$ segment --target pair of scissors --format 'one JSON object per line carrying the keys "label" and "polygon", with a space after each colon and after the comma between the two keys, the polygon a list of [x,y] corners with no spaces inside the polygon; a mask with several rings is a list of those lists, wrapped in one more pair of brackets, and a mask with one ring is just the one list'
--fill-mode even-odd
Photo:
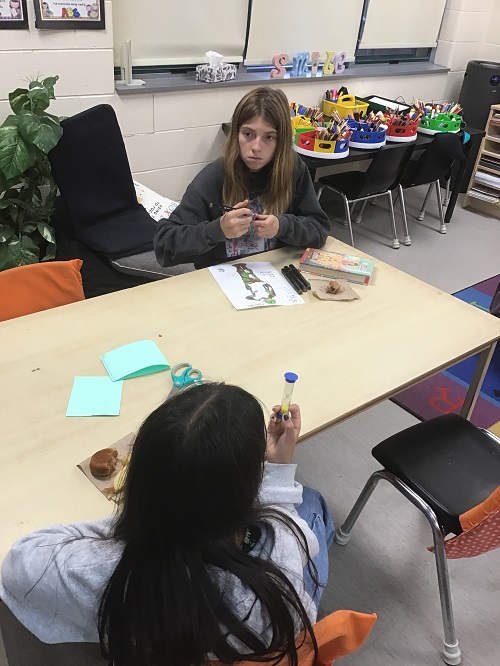
{"label": "pair of scissors", "polygon": [[173,387],[167,397],[170,397],[182,389],[194,383],[201,382],[202,380],[202,374],[200,370],[193,368],[191,364],[186,362],[175,365],[171,370],[171,374],[173,383]]}

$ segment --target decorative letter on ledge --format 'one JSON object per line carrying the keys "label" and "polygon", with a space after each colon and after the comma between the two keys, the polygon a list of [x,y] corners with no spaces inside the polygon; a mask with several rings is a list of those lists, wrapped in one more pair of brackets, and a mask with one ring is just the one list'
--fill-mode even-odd
{"label": "decorative letter on ledge", "polygon": [[275,68],[271,70],[270,74],[271,78],[283,78],[287,72],[283,66],[289,62],[289,56],[284,53],[280,54],[276,54],[272,59],[272,63]]}
{"label": "decorative letter on ledge", "polygon": [[323,75],[329,75],[333,74],[335,70],[335,66],[333,61],[332,60],[336,52],[332,51],[326,51],[326,55],[325,62],[323,68]]}

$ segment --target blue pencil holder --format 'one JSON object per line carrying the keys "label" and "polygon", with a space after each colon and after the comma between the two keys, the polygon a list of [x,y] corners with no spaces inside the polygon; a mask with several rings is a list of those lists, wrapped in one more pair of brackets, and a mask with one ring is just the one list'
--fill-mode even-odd
{"label": "blue pencil holder", "polygon": [[385,145],[386,141],[386,129],[373,130],[368,123],[356,121],[352,119],[348,119],[348,124],[351,131],[351,136],[349,140],[349,145],[354,148],[365,149],[377,149]]}

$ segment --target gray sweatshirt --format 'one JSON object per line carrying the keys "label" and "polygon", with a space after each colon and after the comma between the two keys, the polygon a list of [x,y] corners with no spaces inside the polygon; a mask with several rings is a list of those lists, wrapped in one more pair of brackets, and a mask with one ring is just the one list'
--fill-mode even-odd
{"label": "gray sweatshirt", "polygon": [[[113,524],[113,517],[100,520],[69,525],[56,525],[36,531],[18,540],[7,554],[1,569],[0,597],[21,623],[44,643],[85,642],[98,642],[97,611],[101,594],[115,568],[122,551],[122,544],[108,538]],[[285,573],[298,592],[312,623],[316,622],[316,607],[304,588],[303,582],[304,554],[294,535],[278,521],[270,519],[273,530],[261,530],[262,538],[250,552],[269,558]],[[302,501],[302,486],[294,480],[296,465],[266,464],[259,499],[262,504],[274,506],[287,513],[300,528],[306,537],[311,557],[317,555],[319,547],[316,537],[305,522],[299,517],[295,509]],[[248,625],[264,637],[271,634],[268,619],[264,617],[261,606],[250,589],[244,587],[240,580],[225,571],[215,569],[210,572],[229,598],[238,617],[247,620]]]}
{"label": "gray sweatshirt", "polygon": [[[222,158],[204,167],[188,187],[180,203],[166,221],[161,222],[154,238],[154,249],[158,261],[163,267],[191,261],[198,269],[224,262],[241,255],[247,255],[285,245],[297,247],[321,248],[325,244],[330,227],[328,217],[320,207],[310,175],[303,161],[295,153],[295,167],[291,202],[285,214],[277,216],[279,221],[279,230],[276,238],[265,247],[252,249],[255,239],[248,238],[247,251],[242,243],[242,252],[234,254],[220,226],[224,169]],[[268,183],[271,165],[258,172],[248,174],[248,182],[250,206],[257,213],[262,212],[258,207],[259,196],[264,192]]]}

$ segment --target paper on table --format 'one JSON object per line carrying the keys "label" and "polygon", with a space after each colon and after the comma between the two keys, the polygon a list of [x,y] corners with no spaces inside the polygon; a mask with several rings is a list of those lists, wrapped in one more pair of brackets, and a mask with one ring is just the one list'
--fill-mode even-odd
{"label": "paper on table", "polygon": [[303,300],[269,262],[243,262],[239,261],[232,264],[223,264],[214,266],[209,269],[222,290],[235,308],[239,310],[267,306],[304,304]]}
{"label": "paper on table", "polygon": [[114,416],[119,415],[123,386],[123,382],[113,382],[107,377],[75,376],[74,381],[67,408],[66,416]]}
{"label": "paper on table", "polygon": [[170,368],[169,364],[155,342],[148,340],[142,340],[122,346],[104,354],[100,357],[112,381],[137,377],[162,371]]}
{"label": "paper on table", "polygon": [[340,279],[335,280],[342,289],[338,294],[331,293],[327,293],[326,289],[331,280],[327,278],[317,278],[309,276],[313,289],[312,294],[321,300],[342,301],[347,301],[359,299],[360,297],[352,288],[348,281]]}
{"label": "paper on table", "polygon": [[[87,477],[100,492],[109,500],[119,501],[121,494],[117,495],[113,492],[113,481],[115,476],[120,472],[123,467],[123,460],[127,454],[129,454],[135,437],[134,433],[130,433],[108,447],[115,448],[118,452],[118,461],[115,471],[107,478],[98,478],[93,475],[90,470],[90,462],[91,456],[77,465],[77,466]],[[101,448],[109,448],[105,446]]]}

